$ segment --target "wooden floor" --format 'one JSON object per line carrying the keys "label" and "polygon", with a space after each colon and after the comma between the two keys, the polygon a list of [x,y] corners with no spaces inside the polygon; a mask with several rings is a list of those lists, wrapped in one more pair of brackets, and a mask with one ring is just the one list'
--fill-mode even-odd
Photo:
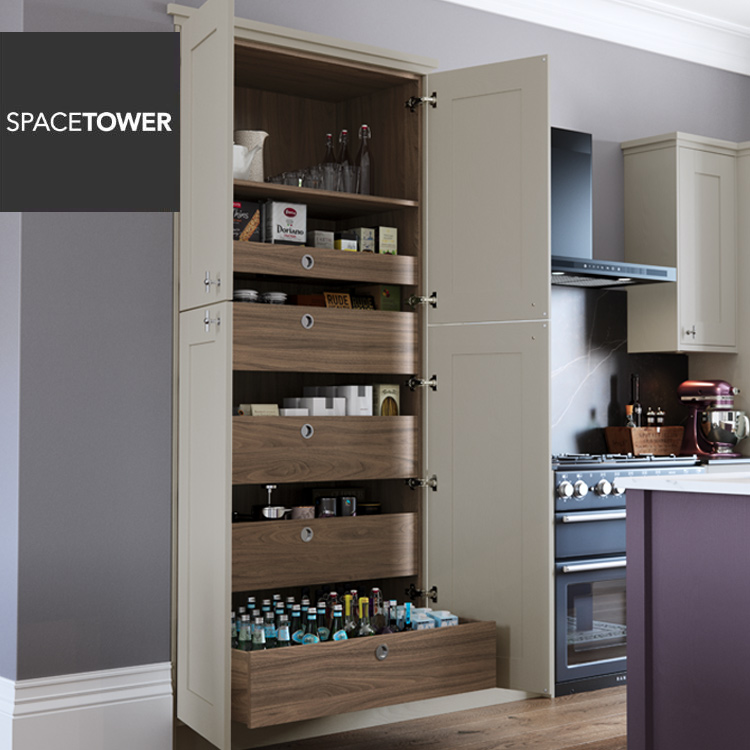
{"label": "wooden floor", "polygon": [[416,748],[432,750],[626,750],[626,687],[619,687],[552,699],[540,698],[454,713],[299,741],[267,746],[264,750],[404,750]]}

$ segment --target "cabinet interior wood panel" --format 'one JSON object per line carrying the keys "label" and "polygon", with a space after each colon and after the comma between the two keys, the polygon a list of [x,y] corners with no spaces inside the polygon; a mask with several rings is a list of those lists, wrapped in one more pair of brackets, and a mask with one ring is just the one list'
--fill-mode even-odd
{"label": "cabinet interior wood panel", "polygon": [[[342,481],[384,478],[410,478],[417,472],[417,417],[233,417],[233,446],[232,479],[234,484],[243,484],[311,481]],[[311,425],[315,432],[308,439],[302,435],[305,425]]]}
{"label": "cabinet interior wood panel", "polygon": [[[489,688],[495,685],[494,652],[495,647],[494,624],[490,622],[467,622],[454,627],[383,635],[340,642],[331,642],[264,652],[232,652],[233,693],[238,697],[233,702],[233,719],[254,728],[395,704],[403,702]],[[388,646],[386,659],[378,660],[375,650],[382,645]],[[239,697],[249,689],[253,699],[248,703]]]}
{"label": "cabinet interior wood panel", "polygon": [[[418,516],[414,513],[396,513],[377,516],[322,519],[253,522],[234,525],[232,531],[232,591],[247,591],[298,585],[301,580],[313,585],[342,581],[414,576],[418,571]],[[306,529],[312,530],[312,537],[307,541],[302,532]]]}
{"label": "cabinet interior wood panel", "polygon": [[395,373],[414,374],[417,362],[417,318],[416,314],[382,311],[352,310],[297,306],[236,303],[234,319],[234,370],[281,370],[307,372]]}

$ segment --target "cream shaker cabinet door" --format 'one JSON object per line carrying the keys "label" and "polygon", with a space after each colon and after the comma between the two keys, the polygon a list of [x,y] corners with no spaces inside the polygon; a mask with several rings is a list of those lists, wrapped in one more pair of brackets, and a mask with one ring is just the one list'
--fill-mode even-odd
{"label": "cream shaker cabinet door", "polygon": [[430,322],[543,319],[548,313],[550,266],[549,235],[549,171],[548,62],[546,56],[433,74],[429,76],[428,90],[437,92],[437,107],[426,108],[428,161],[427,180],[427,235],[428,293],[438,291],[438,308],[430,313]]}
{"label": "cream shaker cabinet door", "polygon": [[439,586],[439,606],[472,618],[498,622],[498,686],[551,694],[553,686],[552,653],[551,475],[549,468],[549,347],[546,317],[549,303],[549,141],[547,58],[535,58],[431,75],[429,90],[437,92],[437,108],[426,111],[428,139],[427,228],[427,289],[438,293],[438,307],[427,311],[427,372],[438,376],[438,390],[427,393],[427,475],[437,475],[437,491],[427,491],[427,584]]}
{"label": "cream shaker cabinet door", "polygon": [[234,3],[230,0],[208,0],[181,24],[181,190],[179,274],[180,311],[232,298],[232,148],[234,59],[233,55]]}
{"label": "cream shaker cabinet door", "polygon": [[221,303],[212,306],[182,313],[180,317],[179,432],[177,521],[177,716],[218,748],[228,748],[230,739],[230,650],[228,618],[231,607],[231,405],[232,303]]}

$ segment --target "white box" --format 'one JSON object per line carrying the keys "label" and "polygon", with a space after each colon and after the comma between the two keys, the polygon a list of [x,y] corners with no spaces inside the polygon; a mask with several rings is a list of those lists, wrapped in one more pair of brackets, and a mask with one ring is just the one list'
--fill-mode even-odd
{"label": "white box", "polygon": [[449,611],[443,610],[439,611],[431,611],[424,613],[429,617],[433,619],[436,627],[450,627],[458,625],[458,617]]}
{"label": "white box", "polygon": [[283,398],[283,407],[287,409],[301,408],[301,403],[300,405],[301,398],[297,397],[292,398]]}
{"label": "white box", "polygon": [[306,222],[306,206],[302,204],[296,204],[274,201],[270,201],[265,204],[265,228],[264,241],[268,243],[285,244],[305,244],[307,235]]}
{"label": "white box", "polygon": [[312,247],[326,249],[334,249],[334,233],[329,231],[313,230],[308,232],[307,237],[307,245]]}
{"label": "white box", "polygon": [[309,411],[305,408],[281,408],[279,411],[280,416],[299,417],[304,417],[309,416]]}
{"label": "white box", "polygon": [[309,409],[309,416],[346,416],[346,401],[342,398],[312,397],[304,397],[298,400],[298,407]]}
{"label": "white box", "polygon": [[346,416],[373,416],[373,390],[371,385],[350,385],[348,386],[338,386],[336,395],[346,399]]}

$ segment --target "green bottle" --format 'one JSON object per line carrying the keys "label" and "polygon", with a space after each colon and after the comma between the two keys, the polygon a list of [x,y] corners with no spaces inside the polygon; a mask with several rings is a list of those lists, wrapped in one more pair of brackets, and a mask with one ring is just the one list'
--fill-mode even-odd
{"label": "green bottle", "polygon": [[263,617],[256,617],[252,631],[251,651],[266,650],[266,634]]}
{"label": "green bottle", "polygon": [[292,610],[292,615],[290,625],[291,640],[293,645],[297,645],[302,644],[305,631],[304,625],[301,614],[301,606],[298,604],[294,604]]}
{"label": "green bottle", "polygon": [[302,639],[303,644],[319,643],[320,639],[318,635],[317,610],[313,607],[309,607],[307,619],[307,625],[305,629],[305,633]]}
{"label": "green bottle", "polygon": [[290,632],[289,617],[285,614],[280,614],[277,631],[277,637],[276,648],[288,647],[291,645]]}
{"label": "green bottle", "polygon": [[238,650],[247,651],[251,650],[251,642],[252,638],[251,629],[250,616],[247,614],[242,614],[238,636]]}

